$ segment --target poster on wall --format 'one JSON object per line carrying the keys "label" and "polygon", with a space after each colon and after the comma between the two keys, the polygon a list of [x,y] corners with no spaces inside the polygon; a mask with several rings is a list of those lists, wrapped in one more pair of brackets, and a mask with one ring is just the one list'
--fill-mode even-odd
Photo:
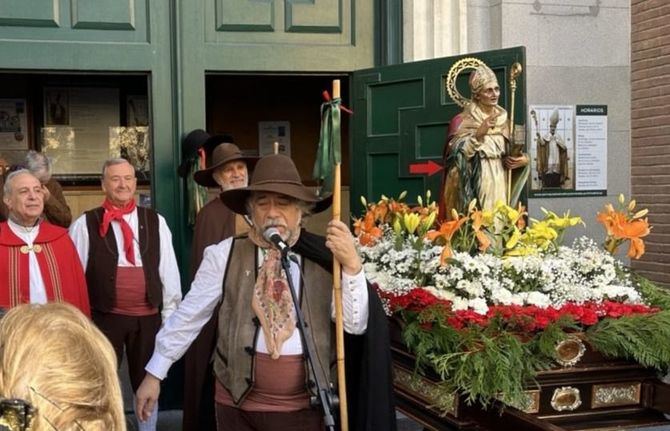
{"label": "poster on wall", "polygon": [[290,122],[286,121],[262,121],[258,123],[259,143],[259,155],[262,156],[274,153],[274,144],[276,141],[279,145],[279,153],[283,154],[290,157],[291,153],[290,144],[291,146]]}
{"label": "poster on wall", "polygon": [[589,195],[606,196],[607,190],[607,105],[577,105],[575,126],[576,134],[576,190]]}
{"label": "poster on wall", "polygon": [[[606,107],[600,105],[539,105],[530,105],[528,111],[530,162],[530,197],[542,198],[547,197],[592,196],[606,194],[606,148],[607,144]],[[584,120],[581,108],[586,106],[590,107],[601,106],[595,111],[600,112],[604,109],[604,116],[589,115],[590,119]]]}
{"label": "poster on wall", "polygon": [[136,175],[141,179],[149,179],[150,148],[149,131],[149,127],[109,127],[109,157],[118,158],[123,158],[129,161],[136,171]]}
{"label": "poster on wall", "polygon": [[45,125],[50,126],[67,126],[70,124],[69,89],[61,87],[47,87],[44,91],[44,111]]}
{"label": "poster on wall", "polygon": [[42,130],[42,150],[51,157],[54,163],[54,173],[61,175],[99,174],[101,162],[109,157],[109,127],[119,127],[119,88],[83,87],[72,87],[64,88],[46,87],[44,91],[45,126]]}
{"label": "poster on wall", "polygon": [[149,125],[149,114],[148,97],[145,95],[128,95],[126,98],[126,120],[127,126],[140,126],[140,127]]}
{"label": "poster on wall", "polygon": [[4,150],[29,150],[29,145],[26,109],[26,99],[0,99],[0,147]]}

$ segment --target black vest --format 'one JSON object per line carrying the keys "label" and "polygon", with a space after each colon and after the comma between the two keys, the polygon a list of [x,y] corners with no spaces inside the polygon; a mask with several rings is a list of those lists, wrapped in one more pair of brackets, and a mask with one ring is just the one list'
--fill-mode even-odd
{"label": "black vest", "polygon": [[[104,212],[104,208],[100,207],[85,213],[89,239],[89,246],[88,261],[85,274],[88,287],[89,297],[92,310],[103,312],[110,312],[116,303],[116,277],[118,262],[118,248],[113,230],[110,226],[105,237],[101,239],[99,229]],[[146,284],[147,300],[152,307],[162,308],[162,283],[159,276],[160,248],[159,222],[157,213],[152,210],[137,206],[138,220],[138,240]]]}

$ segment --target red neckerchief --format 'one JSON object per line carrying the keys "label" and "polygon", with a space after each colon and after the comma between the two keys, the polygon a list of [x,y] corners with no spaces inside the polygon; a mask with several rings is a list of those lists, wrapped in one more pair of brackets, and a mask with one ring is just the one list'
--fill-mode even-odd
{"label": "red neckerchief", "polygon": [[99,231],[101,237],[105,237],[109,229],[111,223],[114,219],[119,222],[121,227],[124,242],[123,247],[127,260],[135,266],[135,260],[133,242],[133,233],[131,227],[123,218],[123,216],[132,212],[136,209],[136,204],[134,200],[131,200],[124,208],[119,208],[115,206],[106,198],[102,205],[104,209],[103,219]]}

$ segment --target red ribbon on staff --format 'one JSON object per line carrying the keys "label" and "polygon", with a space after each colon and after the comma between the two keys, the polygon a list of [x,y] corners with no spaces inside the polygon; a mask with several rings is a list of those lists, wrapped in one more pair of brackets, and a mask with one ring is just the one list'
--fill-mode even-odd
{"label": "red ribbon on staff", "polygon": [[[328,91],[326,90],[322,91],[322,96],[325,102],[330,102],[332,99]],[[340,108],[344,111],[351,115],[353,114],[353,111],[345,106],[343,103],[340,103]]]}

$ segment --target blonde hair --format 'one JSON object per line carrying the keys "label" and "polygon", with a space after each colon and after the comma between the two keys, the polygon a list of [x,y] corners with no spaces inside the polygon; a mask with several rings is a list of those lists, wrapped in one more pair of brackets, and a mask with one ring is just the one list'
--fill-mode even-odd
{"label": "blonde hair", "polygon": [[30,304],[18,306],[10,310],[0,321],[0,396],[7,398],[20,398],[30,403],[36,410],[32,431],[53,430],[101,430],[125,431],[126,427],[114,349],[106,338],[79,310],[69,304],[51,303],[43,305]]}

